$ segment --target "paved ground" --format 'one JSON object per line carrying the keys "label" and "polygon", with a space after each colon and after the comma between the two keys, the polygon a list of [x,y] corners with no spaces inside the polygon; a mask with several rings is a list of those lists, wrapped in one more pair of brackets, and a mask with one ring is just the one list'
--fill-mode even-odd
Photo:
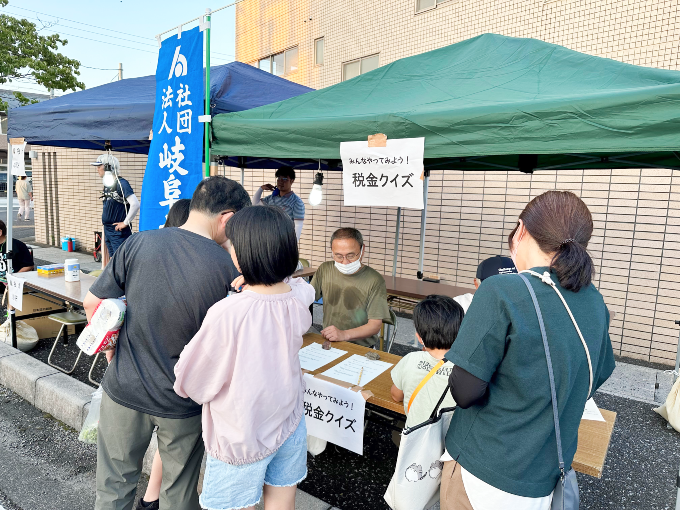
{"label": "paved ground", "polygon": [[[14,205],[13,226],[13,238],[24,240],[25,243],[33,240],[35,234],[34,229],[33,213],[31,213],[31,220],[27,222],[21,221],[17,221],[16,216],[19,209],[18,203],[15,199]],[[6,223],[7,223],[7,211],[6,198],[0,198],[0,219]]]}
{"label": "paved ground", "polygon": [[78,442],[76,432],[38,410],[12,392],[0,386],[0,474],[0,503],[8,510],[61,510],[88,509],[93,507],[94,468],[96,461],[96,447]]}
{"label": "paved ground", "polygon": [[[94,507],[96,467],[96,446],[83,444],[77,440],[78,433],[34,407],[14,393],[0,386],[0,471],[0,510],[71,510],[88,510]],[[296,510],[329,510],[331,505],[299,491],[296,503]],[[137,494],[143,494],[146,489],[147,477],[143,475],[137,489]]]}

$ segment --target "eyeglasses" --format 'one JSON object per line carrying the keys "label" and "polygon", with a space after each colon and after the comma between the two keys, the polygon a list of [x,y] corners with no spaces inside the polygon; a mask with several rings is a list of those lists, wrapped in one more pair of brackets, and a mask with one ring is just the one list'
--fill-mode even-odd
{"label": "eyeglasses", "polygon": [[290,181],[290,178],[286,177],[276,177],[277,181],[287,182]]}
{"label": "eyeglasses", "polygon": [[337,253],[333,253],[333,257],[336,262],[341,263],[345,260],[350,263],[355,261],[356,260],[360,257],[360,254],[351,253],[344,255]]}

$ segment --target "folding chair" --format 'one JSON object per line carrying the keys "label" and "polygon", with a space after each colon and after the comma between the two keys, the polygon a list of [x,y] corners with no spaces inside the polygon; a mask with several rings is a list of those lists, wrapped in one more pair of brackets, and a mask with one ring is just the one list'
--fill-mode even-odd
{"label": "folding chair", "polygon": [[49,355],[48,358],[48,364],[64,373],[69,374],[73,373],[83,353],[81,350],[72,367],[68,369],[59,366],[52,362],[52,357],[59,341],[63,333],[63,344],[68,346],[68,327],[72,325],[77,326],[87,324],[87,319],[85,315],[73,311],[72,305],[67,312],[52,314],[48,316],[49,319],[61,324],[60,330],[55,340]]}
{"label": "folding chair", "polygon": [[396,315],[392,308],[389,308],[390,316],[393,325],[384,322],[381,330],[380,343],[380,350],[384,350],[385,337],[387,337],[387,348],[386,352],[390,352],[391,348],[396,337],[398,324]]}

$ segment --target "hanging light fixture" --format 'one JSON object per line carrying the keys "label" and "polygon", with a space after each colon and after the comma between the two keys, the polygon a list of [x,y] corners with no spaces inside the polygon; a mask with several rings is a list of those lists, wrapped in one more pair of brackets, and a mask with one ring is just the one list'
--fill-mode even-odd
{"label": "hanging light fixture", "polygon": [[312,188],[310,192],[308,200],[310,205],[315,206],[320,204],[322,200],[323,196],[322,186],[324,177],[322,173],[318,172],[315,177]]}
{"label": "hanging light fixture", "polygon": [[105,187],[109,188],[114,186],[115,182],[115,178],[111,170],[106,170],[103,177],[103,183]]}

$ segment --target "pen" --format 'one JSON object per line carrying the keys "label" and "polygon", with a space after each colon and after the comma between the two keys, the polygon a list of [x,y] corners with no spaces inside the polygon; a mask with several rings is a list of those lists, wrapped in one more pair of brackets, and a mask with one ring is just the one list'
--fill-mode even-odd
{"label": "pen", "polygon": [[358,387],[360,384],[361,379],[363,371],[363,367],[362,367],[360,372],[357,384]]}

